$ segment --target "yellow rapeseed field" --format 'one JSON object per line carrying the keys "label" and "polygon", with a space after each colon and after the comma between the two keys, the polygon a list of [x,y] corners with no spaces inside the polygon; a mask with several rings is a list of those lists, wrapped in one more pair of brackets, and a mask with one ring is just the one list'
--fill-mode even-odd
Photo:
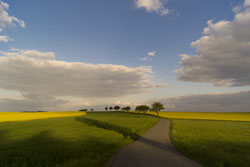
{"label": "yellow rapeseed field", "polygon": [[72,111],[68,111],[66,112],[31,112],[0,112],[0,122],[6,122],[23,121],[29,120],[42,119],[49,118],[62,117],[79,116],[87,114],[84,112]]}
{"label": "yellow rapeseed field", "polygon": [[[163,117],[175,119],[194,119],[211,120],[223,120],[240,121],[250,121],[250,113],[245,113],[241,112],[237,113],[228,113],[222,112],[224,113],[204,112],[159,112],[160,116]],[[149,113],[155,115],[155,112],[151,112]]]}

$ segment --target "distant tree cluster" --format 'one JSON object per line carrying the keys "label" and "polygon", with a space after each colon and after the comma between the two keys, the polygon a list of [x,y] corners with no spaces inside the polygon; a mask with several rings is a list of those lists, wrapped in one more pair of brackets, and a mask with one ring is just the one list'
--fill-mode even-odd
{"label": "distant tree cluster", "polygon": [[[144,114],[149,111],[153,111],[156,112],[157,116],[159,116],[159,112],[164,109],[164,107],[162,103],[158,102],[154,102],[151,106],[152,107],[150,107],[146,105],[140,105],[136,106],[135,111],[139,112],[143,112]],[[108,111],[113,111],[111,110],[119,111],[120,109],[124,112],[126,111],[130,111],[131,109],[131,107],[130,106],[122,107],[121,109],[121,107],[117,105],[118,106],[115,106],[105,107],[105,110]]]}
{"label": "distant tree cluster", "polygon": [[129,106],[123,107],[121,108],[121,107],[117,105],[118,106],[111,107],[113,106],[109,107],[105,107],[105,110],[108,111],[112,111],[114,108],[115,111],[119,111],[120,109],[123,111],[130,111],[131,109],[131,107]]}
{"label": "distant tree cluster", "polygon": [[159,116],[159,111],[163,110],[164,108],[163,104],[162,104],[159,102],[155,102],[151,105],[151,109],[150,107],[146,105],[142,105],[136,106],[135,111],[139,112],[143,112],[144,114],[149,111],[153,111],[156,112],[157,116]]}
{"label": "distant tree cluster", "polygon": [[131,107],[129,106],[125,107],[124,108],[123,106],[122,111],[130,111],[131,109]]}
{"label": "distant tree cluster", "polygon": [[[80,109],[79,111],[87,112],[89,110],[87,109]],[[90,109],[90,111],[94,111],[94,109]]]}
{"label": "distant tree cluster", "polygon": [[[157,116],[159,116],[159,112],[164,109],[164,107],[162,103],[158,102],[154,102],[151,106],[152,107],[150,107],[146,105],[140,105],[136,106],[135,111],[139,112],[143,112],[145,114],[147,112],[152,111],[156,112]],[[131,106],[121,107],[117,105],[115,106],[105,107],[105,110],[108,111],[120,111],[120,110],[124,112],[127,111],[127,112],[131,110]],[[89,110],[87,109],[81,109],[78,111],[82,111],[86,112]],[[94,111],[94,109],[90,109],[90,111]]]}
{"label": "distant tree cluster", "polygon": [[89,110],[87,109],[80,109],[79,111],[87,112]]}

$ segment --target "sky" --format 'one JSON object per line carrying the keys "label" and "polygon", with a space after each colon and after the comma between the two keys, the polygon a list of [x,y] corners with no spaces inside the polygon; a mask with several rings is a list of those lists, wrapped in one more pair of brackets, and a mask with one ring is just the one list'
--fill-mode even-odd
{"label": "sky", "polygon": [[90,0],[68,0],[40,1],[24,0],[20,1],[10,0],[0,1],[0,111],[20,111],[43,110],[53,111],[64,110],[77,110],[84,108],[102,110],[107,106],[119,105],[124,106],[128,105],[133,106],[144,104],[149,105],[155,101],[161,101],[167,110],[176,111],[184,111],[249,112],[250,82],[250,0],[188,0],[108,0],[104,1]]}

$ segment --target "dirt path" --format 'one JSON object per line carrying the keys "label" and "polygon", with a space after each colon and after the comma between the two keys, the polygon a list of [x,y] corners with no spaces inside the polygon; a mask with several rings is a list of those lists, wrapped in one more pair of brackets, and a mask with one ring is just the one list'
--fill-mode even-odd
{"label": "dirt path", "polygon": [[202,167],[199,164],[189,159],[178,153],[171,143],[169,137],[170,125],[170,121],[166,119],[161,119],[157,124],[143,135],[136,141],[130,144],[125,147],[118,153],[114,156],[110,162],[110,167]]}

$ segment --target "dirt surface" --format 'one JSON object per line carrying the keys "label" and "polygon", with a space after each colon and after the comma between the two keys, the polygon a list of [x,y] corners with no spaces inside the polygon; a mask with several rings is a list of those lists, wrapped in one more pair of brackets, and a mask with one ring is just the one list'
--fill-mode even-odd
{"label": "dirt surface", "polygon": [[126,146],[117,153],[111,160],[109,164],[110,167],[201,167],[201,165],[195,162],[180,154],[173,146],[170,141],[169,135],[170,127],[170,121],[166,119],[161,119],[157,124],[144,134],[136,141]]}

